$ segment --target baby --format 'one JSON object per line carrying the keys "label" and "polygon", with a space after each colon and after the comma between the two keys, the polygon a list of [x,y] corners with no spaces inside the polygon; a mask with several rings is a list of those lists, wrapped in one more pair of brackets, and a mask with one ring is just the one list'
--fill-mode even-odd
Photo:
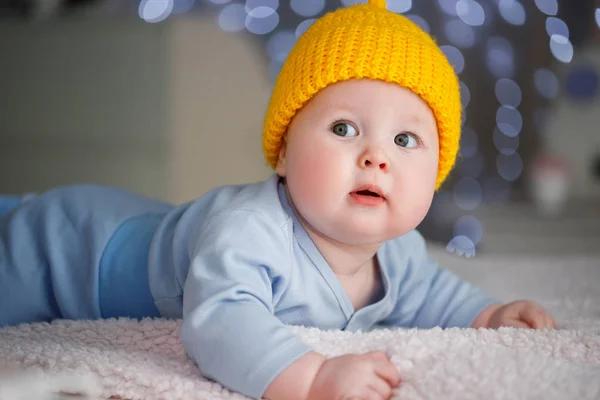
{"label": "baby", "polygon": [[384,0],[372,0],[324,15],[301,36],[281,70],[266,114],[263,138],[265,156],[276,172],[264,182],[220,187],[187,204],[175,206],[112,188],[80,185],[54,189],[42,194],[2,198],[0,222],[0,326],[61,318],[76,319],[127,317],[183,318],[181,337],[187,354],[197,363],[203,375],[250,397],[274,399],[388,399],[401,380],[396,369],[384,353],[346,355],[328,359],[312,350],[291,332],[290,325],[314,326],[323,329],[368,330],[376,326],[399,327],[496,327],[555,328],[554,319],[538,305],[524,300],[502,305],[435,263],[427,254],[424,238],[414,230],[428,212],[433,196],[454,165],[460,137],[461,109],[458,78],[434,40],[408,19],[386,10]]}

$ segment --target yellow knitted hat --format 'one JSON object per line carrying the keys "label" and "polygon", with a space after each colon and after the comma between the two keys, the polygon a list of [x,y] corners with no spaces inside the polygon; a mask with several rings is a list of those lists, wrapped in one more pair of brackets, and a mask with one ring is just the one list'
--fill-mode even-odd
{"label": "yellow knitted hat", "polygon": [[263,137],[263,149],[269,164],[275,169],[283,137],[291,120],[298,110],[319,91],[331,84],[351,79],[376,79],[398,84],[416,93],[430,106],[436,119],[439,136],[439,163],[436,190],[441,185],[454,165],[459,146],[461,123],[461,104],[458,79],[454,70],[443,53],[430,36],[408,18],[387,10],[385,0],[368,0],[368,4],[358,4],[328,13],[313,23],[299,39],[287,58],[278,76],[265,117]]}

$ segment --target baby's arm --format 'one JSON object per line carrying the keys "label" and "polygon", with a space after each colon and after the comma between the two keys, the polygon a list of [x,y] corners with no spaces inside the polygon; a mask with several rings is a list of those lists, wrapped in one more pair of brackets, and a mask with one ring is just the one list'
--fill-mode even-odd
{"label": "baby's arm", "polygon": [[183,306],[182,342],[187,353],[198,365],[203,375],[214,380],[231,389],[255,398],[260,397],[272,380],[293,362],[311,351],[290,329],[274,316],[274,306],[285,289],[289,275],[289,257],[285,257],[289,249],[278,227],[268,223],[263,216],[254,212],[234,211],[216,217],[203,227],[190,245],[191,264],[184,287]]}
{"label": "baby's arm", "polygon": [[438,267],[437,263],[428,255],[423,237],[415,231],[410,233],[409,241],[398,242],[399,247],[403,244],[406,248],[398,248],[400,252],[411,251],[410,263],[406,268],[400,287],[395,309],[389,317],[384,320],[382,324],[428,328],[433,326],[452,327],[497,328],[501,326],[509,326],[540,329],[556,327],[556,323],[550,314],[540,306],[530,301],[518,301],[502,304],[488,296],[475,286],[447,270]]}
{"label": "baby's arm", "polygon": [[271,400],[279,399],[300,400],[308,399],[309,391],[316,376],[326,359],[323,355],[315,352],[309,352],[294,362],[277,376],[268,387],[264,394],[265,398]]}
{"label": "baby's arm", "polygon": [[328,359],[313,351],[274,315],[275,305],[285,290],[290,274],[289,246],[276,225],[265,222],[264,217],[248,212],[232,212],[218,217],[202,228],[190,251],[191,266],[184,286],[182,340],[186,352],[198,365],[203,375],[216,381],[226,387],[254,398],[265,397],[270,400],[327,400],[347,395],[359,398],[371,398],[374,390],[379,398],[387,399],[400,379],[396,368],[383,353],[371,353],[356,355],[345,355]]}
{"label": "baby's arm", "polygon": [[473,285],[450,271],[439,267],[436,261],[427,252],[425,240],[417,231],[412,231],[403,240],[397,242],[399,247],[396,252],[403,253],[410,252],[411,256],[404,272],[398,291],[398,296],[395,307],[391,315],[381,323],[388,325],[409,326],[423,328],[428,328],[436,326],[444,327],[470,327],[478,315],[489,307],[498,302]]}

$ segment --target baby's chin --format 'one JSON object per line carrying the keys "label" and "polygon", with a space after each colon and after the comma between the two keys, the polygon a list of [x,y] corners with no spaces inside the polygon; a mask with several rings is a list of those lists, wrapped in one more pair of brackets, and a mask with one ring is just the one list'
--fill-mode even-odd
{"label": "baby's chin", "polygon": [[405,226],[401,227],[397,226],[371,226],[362,224],[345,224],[345,227],[340,227],[329,232],[328,236],[332,237],[337,241],[348,245],[361,246],[380,245],[387,241],[397,238],[413,230],[415,228],[411,226]]}

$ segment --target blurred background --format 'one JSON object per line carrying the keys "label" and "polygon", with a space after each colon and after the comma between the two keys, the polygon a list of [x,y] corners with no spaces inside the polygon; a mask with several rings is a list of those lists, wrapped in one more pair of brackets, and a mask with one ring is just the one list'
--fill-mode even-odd
{"label": "blurred background", "polygon": [[[343,0],[0,0],[0,193],[40,191],[58,185],[87,182],[117,186],[176,203],[192,200],[217,185],[259,181],[271,175],[261,151],[262,122],[276,74],[299,35],[318,17],[331,10],[361,1]],[[458,254],[493,253],[521,253],[600,254],[600,4],[595,0],[388,0],[388,9],[406,15],[432,34],[459,74],[464,112],[460,157],[456,168],[435,199],[431,210],[419,228],[426,238]]]}

